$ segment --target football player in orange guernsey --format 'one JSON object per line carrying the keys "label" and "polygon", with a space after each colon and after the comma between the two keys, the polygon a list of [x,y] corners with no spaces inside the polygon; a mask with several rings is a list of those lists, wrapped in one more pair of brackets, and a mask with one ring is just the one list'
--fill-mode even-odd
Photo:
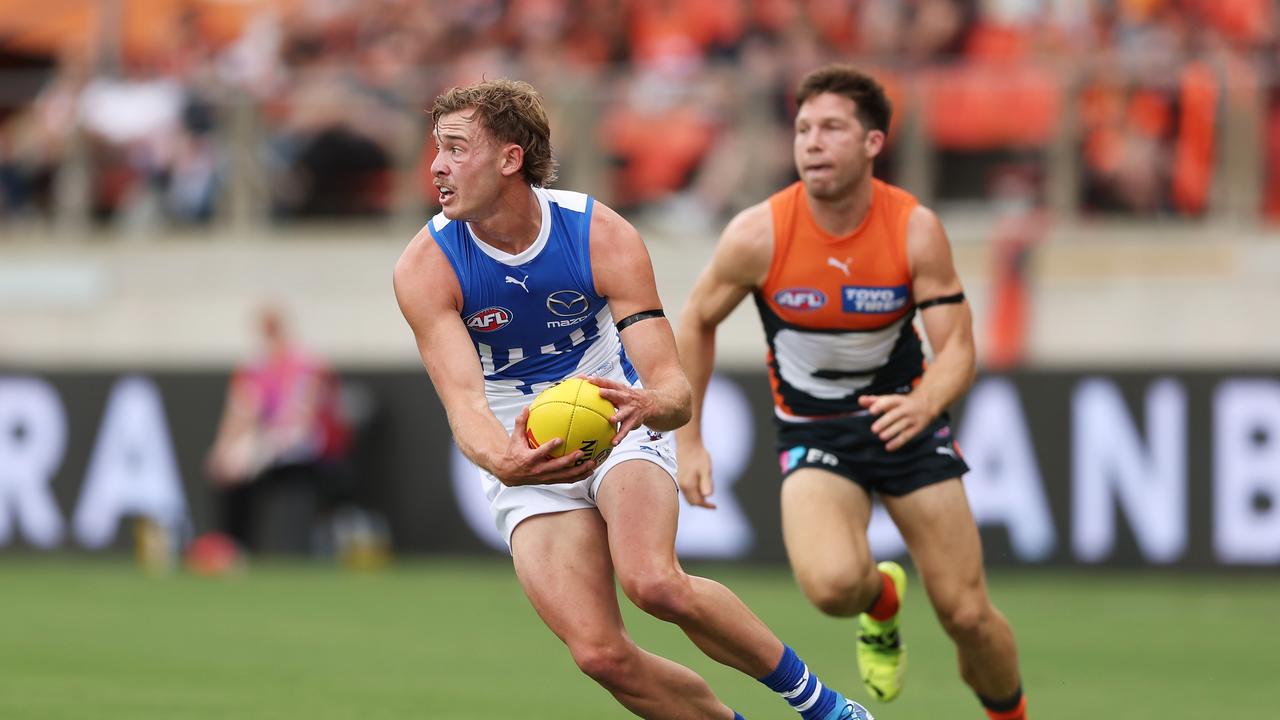
{"label": "football player in orange guernsey", "polygon": [[[960,674],[995,720],[1024,720],[1026,715],[1012,630],[987,595],[979,536],[959,478],[968,469],[954,443],[946,408],[971,385],[975,365],[970,312],[953,264],[948,239],[936,215],[903,190],[872,178],[872,164],[885,145],[891,110],[881,85],[851,67],[836,65],[810,72],[799,84],[793,155],[800,180],[731,220],[681,316],[677,335],[682,362],[694,389],[694,419],[677,432],[679,483],[690,504],[713,508],[710,458],[700,435],[701,405],[712,369],[716,326],[749,294],[754,298],[769,344],[767,363],[774,396],[778,447],[782,473],[781,504],[785,545],[798,583],[812,603],[828,615],[858,618],[856,657],[865,684],[880,700],[892,700],[900,691],[907,660],[897,617],[907,578],[896,562],[874,563],[866,540],[873,492],[878,493],[904,538],[940,621],[957,646]],[[927,368],[913,319],[918,311],[935,356]]]}

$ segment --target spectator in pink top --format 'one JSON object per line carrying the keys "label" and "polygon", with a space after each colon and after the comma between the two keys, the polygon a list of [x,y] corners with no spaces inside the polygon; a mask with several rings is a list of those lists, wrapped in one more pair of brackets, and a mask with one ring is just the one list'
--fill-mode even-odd
{"label": "spectator in pink top", "polygon": [[255,509],[263,495],[285,487],[310,489],[321,507],[332,504],[345,482],[340,468],[347,449],[350,434],[340,412],[337,379],[327,363],[290,340],[280,309],[267,305],[258,317],[262,354],[233,372],[219,429],[207,459],[207,474],[222,496],[222,529],[246,549],[257,549]]}

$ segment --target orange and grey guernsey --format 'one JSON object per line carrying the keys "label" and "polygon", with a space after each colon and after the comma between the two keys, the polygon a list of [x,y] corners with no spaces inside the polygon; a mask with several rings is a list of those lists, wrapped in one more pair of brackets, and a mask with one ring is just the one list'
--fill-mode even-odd
{"label": "orange and grey guernsey", "polygon": [[813,217],[803,185],[799,181],[769,198],[774,230],[774,250],[768,276],[754,295],[769,345],[768,364],[776,411],[780,418],[793,420],[843,416],[859,412],[858,395],[907,392],[923,373],[924,363],[921,342],[912,322],[915,310],[906,245],[908,218],[919,202],[904,190],[873,179],[872,202],[864,221],[850,234],[838,238],[821,229]]}

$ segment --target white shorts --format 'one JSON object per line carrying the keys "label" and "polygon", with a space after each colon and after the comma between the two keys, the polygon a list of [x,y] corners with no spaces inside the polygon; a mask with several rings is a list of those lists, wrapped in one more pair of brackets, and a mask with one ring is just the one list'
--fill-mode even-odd
{"label": "white shorts", "polygon": [[510,550],[512,534],[519,522],[536,515],[596,507],[596,498],[599,488],[607,474],[618,465],[629,460],[646,460],[658,466],[670,476],[677,493],[675,452],[670,433],[657,433],[642,426],[629,433],[595,472],[578,482],[548,485],[506,486],[488,472],[481,470],[483,486],[494,522]]}

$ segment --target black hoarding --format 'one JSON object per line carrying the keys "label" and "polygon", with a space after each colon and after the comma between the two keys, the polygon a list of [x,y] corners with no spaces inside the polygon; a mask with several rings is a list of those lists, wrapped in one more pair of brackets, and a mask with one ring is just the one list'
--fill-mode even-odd
{"label": "black hoarding", "polygon": [[[1280,375],[1225,370],[1149,372],[1028,372],[984,376],[952,412],[959,446],[973,470],[965,479],[971,505],[982,529],[989,565],[1022,563],[1209,566],[1275,566],[1280,559]],[[169,519],[198,534],[216,523],[216,504],[202,467],[216,427],[228,375],[224,372],[67,372],[10,372],[0,376],[0,549],[116,549],[129,542],[121,521],[137,514]],[[343,372],[359,423],[352,465],[357,481],[355,502],[386,519],[397,553],[504,552],[489,520],[473,469],[453,449],[443,412],[424,372]],[[716,466],[718,511],[683,508],[679,547],[685,556],[783,562],[777,503],[779,470],[773,439],[768,384],[762,373],[731,373],[715,378],[707,410],[707,438]],[[873,547],[881,557],[903,552],[901,540],[879,508],[870,528]]]}

